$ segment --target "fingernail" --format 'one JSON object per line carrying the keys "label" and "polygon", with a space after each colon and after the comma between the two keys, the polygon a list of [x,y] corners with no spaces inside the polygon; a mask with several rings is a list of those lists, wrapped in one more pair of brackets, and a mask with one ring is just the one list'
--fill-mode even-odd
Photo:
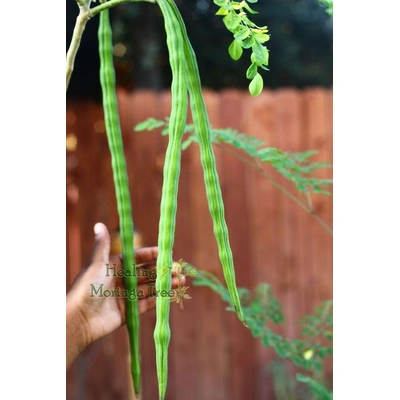
{"label": "fingernail", "polygon": [[172,285],[177,285],[179,282],[178,278],[174,277],[172,280]]}
{"label": "fingernail", "polygon": [[96,223],[94,227],[94,231],[96,236],[102,236],[103,230],[102,224],[100,223]]}
{"label": "fingernail", "polygon": [[172,280],[172,284],[174,285],[178,285],[180,281],[181,284],[184,284],[185,282],[185,278],[183,275],[180,279],[177,277],[173,277]]}

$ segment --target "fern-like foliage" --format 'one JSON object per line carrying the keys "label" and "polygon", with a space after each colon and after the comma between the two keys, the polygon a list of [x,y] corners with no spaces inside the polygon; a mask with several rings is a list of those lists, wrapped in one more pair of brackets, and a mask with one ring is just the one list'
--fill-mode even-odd
{"label": "fern-like foliage", "polygon": [[[285,320],[280,302],[275,297],[270,285],[262,283],[252,292],[245,288],[238,288],[246,324],[253,336],[259,339],[265,347],[271,347],[279,357],[288,359],[297,366],[311,373],[323,370],[323,361],[327,356],[332,355],[332,347],[333,333],[332,329],[333,321],[332,300],[324,302],[316,309],[314,314],[303,317],[299,322],[304,328],[299,339],[288,339],[275,333],[273,329],[274,325],[283,324]],[[227,311],[235,311],[227,289],[213,274],[197,269],[197,274],[193,276],[193,285],[208,287],[220,296],[228,304]],[[331,399],[331,392],[321,383],[317,382],[310,376],[298,374],[297,379],[301,382],[307,383],[314,394],[318,395],[320,399]]]}
{"label": "fern-like foliage", "polygon": [[[277,148],[268,147],[264,141],[246,135],[230,128],[224,129],[212,129],[211,133],[213,144],[227,144],[244,153],[252,159],[254,163],[268,164],[287,179],[292,182],[300,193],[309,194],[316,194],[331,195],[328,189],[332,183],[332,179],[319,179],[312,177],[312,174],[324,168],[331,168],[331,164],[324,162],[313,162],[309,160],[318,153],[317,151],[293,152],[284,151]],[[168,135],[168,119],[160,120],[150,118],[136,125],[134,131],[150,131],[158,128],[162,128],[162,135]],[[193,125],[188,124],[185,129],[186,136],[182,146],[183,150],[187,149],[192,143],[197,143],[198,139],[195,133]]]}

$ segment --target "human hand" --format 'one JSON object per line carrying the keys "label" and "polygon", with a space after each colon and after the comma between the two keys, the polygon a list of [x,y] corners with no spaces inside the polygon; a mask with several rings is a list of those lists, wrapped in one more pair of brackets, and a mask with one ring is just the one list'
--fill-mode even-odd
{"label": "human hand", "polygon": [[[78,275],[67,294],[67,369],[73,361],[85,347],[102,337],[106,336],[125,323],[126,299],[121,295],[125,288],[123,275],[118,273],[122,268],[122,255],[110,256],[110,236],[104,224],[98,223],[94,228],[96,236],[93,250],[88,264]],[[156,296],[148,296],[155,282],[155,264],[158,252],[157,247],[146,247],[135,250],[136,267],[141,267],[137,274],[138,284],[137,288],[139,312],[141,314],[155,307]],[[178,284],[178,277],[174,276],[172,280],[172,287],[176,288]],[[184,277],[180,277],[180,283],[184,285]],[[106,297],[105,293],[110,295]]]}

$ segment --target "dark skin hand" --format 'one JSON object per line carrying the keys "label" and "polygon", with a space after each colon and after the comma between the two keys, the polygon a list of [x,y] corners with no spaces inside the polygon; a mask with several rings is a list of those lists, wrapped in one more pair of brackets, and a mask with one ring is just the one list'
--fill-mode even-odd
{"label": "dark skin hand", "polygon": [[[91,343],[111,333],[125,323],[126,299],[118,296],[102,297],[97,294],[91,297],[91,284],[97,289],[103,283],[103,291],[108,290],[112,291],[118,288],[124,289],[124,276],[118,276],[117,272],[122,268],[122,260],[121,255],[115,256],[110,256],[110,236],[105,225],[101,223],[97,223],[94,228],[95,232],[95,242],[90,259],[86,267],[81,270],[67,294],[66,303],[67,328],[66,333],[67,344],[66,348],[67,352],[66,363],[68,369],[82,351]],[[154,308],[156,303],[156,296],[149,297],[149,284],[155,284],[154,273],[138,273],[138,282],[137,293],[144,293],[138,300],[140,315]],[[135,250],[136,266],[142,270],[155,268],[158,251],[158,247],[146,247]],[[172,280],[172,288],[178,288],[178,279],[175,275]],[[184,284],[184,277],[181,277],[181,284]],[[115,263],[117,268],[112,269]]]}

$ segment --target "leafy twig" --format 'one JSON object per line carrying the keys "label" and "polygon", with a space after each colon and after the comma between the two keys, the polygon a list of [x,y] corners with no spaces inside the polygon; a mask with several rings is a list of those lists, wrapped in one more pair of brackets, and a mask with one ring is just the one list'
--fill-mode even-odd
{"label": "leafy twig", "polygon": [[228,49],[230,57],[235,61],[240,59],[243,53],[243,49],[251,49],[251,64],[246,73],[246,77],[251,81],[249,85],[249,91],[251,95],[256,96],[260,94],[263,88],[263,78],[258,72],[258,68],[268,70],[269,56],[268,48],[264,45],[270,38],[267,26],[258,26],[248,18],[247,14],[257,14],[258,12],[252,9],[248,3],[255,3],[259,0],[245,0],[241,1],[221,0],[214,0],[215,4],[220,7],[216,14],[217,15],[223,16],[223,21],[227,29],[232,33],[234,38]]}
{"label": "leafy twig", "polygon": [[325,221],[320,217],[305,203],[300,200],[285,188],[277,182],[267,173],[259,160],[252,160],[251,162],[245,158],[226,148],[217,144],[216,146],[225,152],[240,160],[250,166],[257,169],[273,186],[279,190],[291,200],[298,205],[320,224],[320,226],[324,229],[331,235],[333,235],[333,231]]}
{"label": "leafy twig", "polygon": [[[283,324],[285,320],[282,310],[282,305],[276,298],[269,284],[259,284],[252,294],[247,288],[238,288],[246,324],[253,336],[260,339],[265,347],[272,347],[281,358],[288,358],[298,367],[311,371],[315,370],[321,371],[323,367],[322,359],[332,354],[332,345],[325,346],[319,343],[323,340],[331,341],[333,336],[332,331],[332,301],[327,301],[317,308],[315,314],[303,317],[299,322],[306,328],[301,332],[302,339],[287,339],[271,330],[271,324]],[[223,300],[229,304],[228,311],[234,311],[229,293],[224,285],[213,274],[198,269],[193,281],[194,286],[206,286],[218,294]]]}
{"label": "leafy twig", "polygon": [[[321,345],[322,340],[331,342],[333,338],[332,329],[332,301],[328,300],[316,309],[314,314],[303,317],[298,323],[305,327],[301,333],[302,339],[288,339],[275,333],[270,326],[274,324],[282,324],[285,320],[282,311],[282,305],[276,298],[270,286],[264,283],[259,285],[251,294],[247,288],[239,288],[240,297],[247,326],[254,337],[259,338],[264,346],[273,348],[279,357],[288,359],[299,367],[309,372],[310,377],[297,372],[296,377],[298,381],[306,383],[312,392],[321,400],[332,400],[332,393],[322,382],[318,382],[312,378],[316,371],[323,371],[323,361],[327,356],[332,355],[332,345]],[[228,311],[234,311],[227,288],[212,274],[198,269],[193,282],[195,286],[205,286],[217,293],[223,300],[229,304]],[[312,340],[304,339],[305,336]]]}
{"label": "leafy twig", "polygon": [[[264,142],[258,139],[239,133],[236,130],[229,129],[213,129],[211,133],[213,143],[225,152],[230,154],[250,166],[258,170],[270,183],[314,218],[320,225],[324,229],[331,235],[333,234],[332,230],[328,224],[320,217],[315,212],[311,206],[311,193],[323,194],[327,195],[331,193],[323,189],[324,186],[330,185],[332,181],[329,179],[319,179],[311,178],[305,175],[311,173],[323,167],[332,167],[328,163],[306,163],[308,158],[316,153],[315,151],[310,151],[299,153],[293,153],[285,152],[275,148],[266,147]],[[299,192],[305,196],[306,202],[302,201],[273,179],[265,170],[263,164],[268,163],[287,179],[293,182]],[[158,120],[153,118],[149,118],[135,126],[134,131],[151,130],[158,128],[163,128],[162,133],[164,135],[168,134],[168,120]],[[197,142],[197,138],[194,133],[194,129],[193,125],[187,125],[184,133],[189,135],[182,145],[182,149],[186,149],[192,142]],[[250,160],[222,145],[223,144],[228,144],[248,155]]]}

